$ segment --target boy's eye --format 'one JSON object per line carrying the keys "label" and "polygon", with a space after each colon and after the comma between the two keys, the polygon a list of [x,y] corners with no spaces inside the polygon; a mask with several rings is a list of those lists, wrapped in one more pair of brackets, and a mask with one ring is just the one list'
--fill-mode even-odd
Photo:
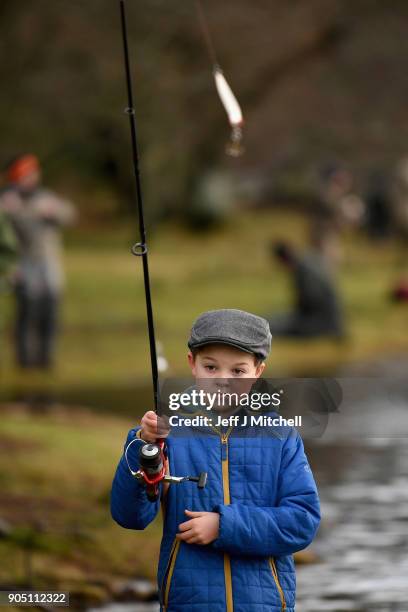
{"label": "boy's eye", "polygon": [[237,368],[236,367],[233,371],[234,374],[237,375],[244,374],[245,372],[244,370]]}
{"label": "boy's eye", "polygon": [[204,366],[206,370],[210,372],[214,372],[216,369],[214,365],[207,365],[205,366]]}

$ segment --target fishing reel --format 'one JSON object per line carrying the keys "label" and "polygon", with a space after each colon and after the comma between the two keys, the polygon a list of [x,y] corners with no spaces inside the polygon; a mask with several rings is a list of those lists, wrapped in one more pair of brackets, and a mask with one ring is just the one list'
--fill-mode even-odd
{"label": "fishing reel", "polygon": [[207,472],[201,472],[199,476],[172,476],[165,473],[165,464],[166,458],[165,443],[163,439],[159,439],[156,443],[147,443],[140,447],[139,456],[140,469],[136,471],[132,471],[127,460],[127,451],[130,445],[134,440],[129,444],[126,450],[125,455],[128,466],[131,473],[139,482],[145,485],[147,496],[150,502],[155,502],[159,497],[159,486],[160,482],[164,482],[176,484],[186,481],[190,481],[197,482],[198,488],[202,489],[206,486],[207,478]]}

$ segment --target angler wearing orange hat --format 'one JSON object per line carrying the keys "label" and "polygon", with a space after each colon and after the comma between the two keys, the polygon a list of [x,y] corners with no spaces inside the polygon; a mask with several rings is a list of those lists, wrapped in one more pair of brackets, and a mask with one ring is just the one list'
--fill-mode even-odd
{"label": "angler wearing orange hat", "polygon": [[41,173],[39,161],[37,157],[31,154],[27,154],[17,158],[10,164],[7,170],[7,178],[9,183],[18,185],[21,190],[21,188],[29,190],[37,186],[38,182],[40,181]]}
{"label": "angler wearing orange hat", "polygon": [[64,278],[61,260],[61,228],[73,222],[76,214],[72,204],[41,186],[41,168],[38,158],[31,154],[25,154],[14,159],[7,167],[6,174],[8,185],[0,195],[0,208],[10,219],[18,239],[19,259],[15,280],[15,290],[17,310],[15,334],[17,362],[22,367],[49,368],[53,362],[59,305],[64,283]]}

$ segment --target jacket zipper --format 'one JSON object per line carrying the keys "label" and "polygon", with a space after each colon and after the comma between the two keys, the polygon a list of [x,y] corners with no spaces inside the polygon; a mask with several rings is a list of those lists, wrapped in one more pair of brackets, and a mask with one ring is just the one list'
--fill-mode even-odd
{"label": "jacket zipper", "polygon": [[269,562],[272,573],[281,601],[281,609],[282,611],[286,610],[286,603],[284,593],[280,583],[275,562],[273,558],[269,557]]}
{"label": "jacket zipper", "polygon": [[[223,489],[224,505],[230,505],[229,471],[228,456],[228,438],[232,430],[232,426],[226,433],[221,434],[222,454],[222,467]],[[224,552],[224,570],[226,594],[226,612],[233,612],[232,580],[231,571],[231,564],[229,555]]]}
{"label": "jacket zipper", "polygon": [[[176,560],[181,542],[180,540],[174,539],[170,553],[169,558],[163,578],[161,587],[160,592],[160,600],[163,605],[163,612],[167,611],[169,593],[172,577],[174,570]],[[165,579],[167,574],[167,580]]]}

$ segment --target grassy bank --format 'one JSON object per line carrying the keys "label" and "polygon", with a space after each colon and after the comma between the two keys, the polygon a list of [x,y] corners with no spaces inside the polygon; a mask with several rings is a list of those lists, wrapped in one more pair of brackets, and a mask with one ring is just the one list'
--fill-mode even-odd
{"label": "grassy bank", "polygon": [[[141,261],[130,254],[129,247],[138,237],[135,223],[96,230],[77,230],[68,238],[66,256],[68,283],[63,311],[63,332],[59,340],[57,368],[50,377],[33,374],[23,376],[14,368],[7,332],[2,335],[2,389],[49,384],[54,387],[109,386],[126,386],[149,377],[148,347]],[[282,212],[239,213],[224,227],[208,235],[192,234],[177,226],[162,226],[150,239],[150,266],[157,333],[170,363],[170,375],[186,375],[186,339],[192,320],[205,309],[231,307],[247,309],[261,314],[281,311],[289,307],[291,299],[290,283],[285,273],[268,258],[267,243],[272,238],[286,237],[299,244],[305,243],[306,225],[302,216]],[[348,235],[343,240],[343,260],[338,272],[339,286],[346,311],[349,339],[341,344],[326,340],[307,342],[276,340],[268,368],[268,374],[331,372],[339,363],[376,358],[380,355],[394,354],[408,350],[408,339],[406,335],[407,308],[390,304],[387,295],[391,285],[405,270],[405,254],[396,243],[373,244],[361,235]],[[11,300],[3,297],[2,302],[10,316]]]}
{"label": "grassy bank", "polygon": [[33,412],[26,406],[22,405],[4,406],[0,409],[1,422],[0,445],[6,452],[2,456],[0,498],[1,518],[12,528],[7,536],[0,539],[0,557],[7,562],[0,565],[0,585],[25,585],[30,582],[38,589],[56,587],[76,593],[85,591],[98,599],[109,598],[114,582],[127,576],[141,575],[154,578],[161,526],[160,518],[144,532],[129,532],[116,525],[110,517],[108,504],[111,481],[130,422],[119,418],[95,415],[84,409],[53,406],[50,412]]}

